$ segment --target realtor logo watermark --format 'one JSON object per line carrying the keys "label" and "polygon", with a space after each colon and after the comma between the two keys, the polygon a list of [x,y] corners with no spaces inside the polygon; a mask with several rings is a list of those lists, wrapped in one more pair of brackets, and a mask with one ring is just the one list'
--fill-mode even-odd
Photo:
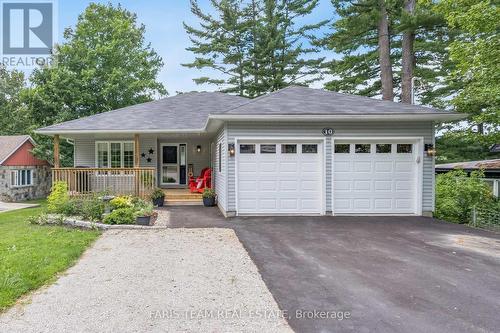
{"label": "realtor logo watermark", "polygon": [[57,38],[57,1],[53,0],[33,0],[29,1],[9,0],[0,0],[0,14],[1,22],[0,26],[1,32],[1,48],[0,52],[1,56],[2,64],[7,67],[33,67],[47,64],[51,62],[51,52]]}

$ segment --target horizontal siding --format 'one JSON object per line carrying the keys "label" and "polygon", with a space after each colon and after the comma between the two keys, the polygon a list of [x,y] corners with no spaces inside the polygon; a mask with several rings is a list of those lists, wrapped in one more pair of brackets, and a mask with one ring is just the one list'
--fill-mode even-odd
{"label": "horizontal siding", "polygon": [[[74,167],[89,167],[91,168],[96,167],[95,156],[95,141],[132,141],[134,140],[129,138],[121,139],[99,139],[97,140],[93,138],[79,138],[74,140]],[[140,149],[140,154],[144,153],[145,157],[140,157],[140,167],[156,167],[158,153],[156,141],[157,141],[156,137],[151,137],[141,138],[141,136],[139,141]],[[149,154],[149,149],[153,149],[153,154]],[[146,161],[151,157],[151,162]]]}
{"label": "horizontal siding", "polygon": [[[228,122],[227,127],[227,143],[234,143],[236,138],[255,137],[266,137],[279,139],[281,137],[305,138],[310,137],[322,137],[322,128],[331,126],[335,131],[334,138],[351,137],[361,137],[372,138],[389,136],[412,137],[423,137],[425,144],[434,142],[434,126],[432,122],[353,122],[329,123],[257,123]],[[422,201],[423,211],[434,211],[434,184],[433,159],[424,155],[423,168],[423,196]],[[235,175],[235,158],[229,158],[227,176],[227,211],[232,212],[236,210]],[[331,211],[332,191],[331,185],[332,155],[331,139],[327,139],[326,146],[327,151],[326,158],[327,182],[326,186],[327,194],[326,210]]]}
{"label": "horizontal siding", "polygon": [[[215,177],[215,187],[218,198],[218,203],[220,207],[226,211],[227,209],[226,184],[226,180],[225,176],[227,168],[226,162],[227,158],[227,146],[225,138],[225,131],[223,127],[218,133],[216,137],[214,173]],[[220,167],[221,172],[219,172],[219,163],[221,168]],[[219,148],[221,153],[219,156]],[[221,159],[218,157],[221,156]]]}

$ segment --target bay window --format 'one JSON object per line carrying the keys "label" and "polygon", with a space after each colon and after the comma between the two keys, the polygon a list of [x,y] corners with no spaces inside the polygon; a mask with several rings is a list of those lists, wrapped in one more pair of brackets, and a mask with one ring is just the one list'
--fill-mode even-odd
{"label": "bay window", "polygon": [[109,142],[96,142],[96,164],[97,168],[134,168],[134,143],[126,141],[111,141]]}

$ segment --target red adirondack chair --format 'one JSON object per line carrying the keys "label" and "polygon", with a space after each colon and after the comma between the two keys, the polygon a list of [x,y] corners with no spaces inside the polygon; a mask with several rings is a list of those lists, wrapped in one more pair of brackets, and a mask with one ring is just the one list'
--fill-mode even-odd
{"label": "red adirondack chair", "polygon": [[190,177],[189,186],[191,192],[194,193],[198,192],[199,193],[203,193],[204,189],[207,188],[211,188],[211,169],[209,168],[204,168],[201,173],[200,176],[195,179],[194,177]]}

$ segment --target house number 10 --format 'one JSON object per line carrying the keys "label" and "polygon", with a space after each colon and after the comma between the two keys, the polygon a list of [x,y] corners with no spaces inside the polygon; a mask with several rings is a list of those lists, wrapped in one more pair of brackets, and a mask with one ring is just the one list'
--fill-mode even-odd
{"label": "house number 10", "polygon": [[325,136],[331,136],[336,132],[331,128],[323,128],[322,130],[322,134]]}

